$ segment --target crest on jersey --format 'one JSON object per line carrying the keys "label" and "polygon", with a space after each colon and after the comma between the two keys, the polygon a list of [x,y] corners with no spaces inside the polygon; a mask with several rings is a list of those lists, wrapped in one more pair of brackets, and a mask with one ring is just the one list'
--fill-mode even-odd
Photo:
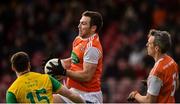
{"label": "crest on jersey", "polygon": [[85,50],[85,46],[82,45],[79,47],[80,51],[84,51]]}

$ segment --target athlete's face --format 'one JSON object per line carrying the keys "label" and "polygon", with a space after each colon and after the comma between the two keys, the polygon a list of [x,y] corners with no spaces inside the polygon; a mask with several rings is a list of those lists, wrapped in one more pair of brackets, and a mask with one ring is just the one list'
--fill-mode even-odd
{"label": "athlete's face", "polygon": [[91,29],[90,22],[91,18],[86,16],[82,16],[82,19],[81,17],[80,22],[78,26],[79,30],[79,36],[84,37],[86,37],[90,35],[91,33]]}
{"label": "athlete's face", "polygon": [[147,49],[148,55],[153,56],[155,55],[155,50],[154,39],[155,37],[154,36],[150,36],[146,45],[147,47]]}

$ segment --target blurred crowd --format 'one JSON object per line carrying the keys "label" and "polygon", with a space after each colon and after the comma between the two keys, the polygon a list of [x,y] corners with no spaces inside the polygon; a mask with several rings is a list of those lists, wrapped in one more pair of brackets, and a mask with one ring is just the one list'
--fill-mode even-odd
{"label": "blurred crowd", "polygon": [[[16,77],[14,72],[12,72],[9,60],[12,54],[18,51],[25,51],[31,56],[32,71],[43,73],[42,64],[43,59],[47,58],[50,54],[54,54],[54,57],[66,58],[70,56],[72,44],[71,44],[73,40],[78,33],[78,26],[81,13],[87,10],[92,10],[100,12],[102,14],[104,21],[104,25],[102,30],[99,35],[101,40],[104,51],[104,70],[102,78],[102,89],[105,103],[116,103],[127,102],[126,98],[132,90],[137,90],[146,95],[146,87],[142,82],[142,80],[146,79],[154,63],[153,59],[146,54],[146,50],[147,34],[151,28],[169,31],[172,37],[173,46],[169,53],[180,66],[180,0],[171,0],[173,1],[165,0],[2,0],[0,3],[0,45],[1,49],[0,54],[0,102],[5,102],[5,96],[7,88],[12,84]],[[180,94],[176,92],[176,102],[180,102]]]}

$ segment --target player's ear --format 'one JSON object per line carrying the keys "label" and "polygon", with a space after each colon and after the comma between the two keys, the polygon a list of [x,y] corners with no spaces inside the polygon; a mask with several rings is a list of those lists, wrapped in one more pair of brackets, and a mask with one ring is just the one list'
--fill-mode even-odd
{"label": "player's ear", "polygon": [[97,27],[98,26],[94,25],[92,27],[91,25],[91,30],[94,32],[96,32]]}
{"label": "player's ear", "polygon": [[28,62],[28,70],[32,69],[31,68],[30,62]]}
{"label": "player's ear", "polygon": [[156,52],[160,51],[160,50],[159,46],[155,46],[155,50]]}

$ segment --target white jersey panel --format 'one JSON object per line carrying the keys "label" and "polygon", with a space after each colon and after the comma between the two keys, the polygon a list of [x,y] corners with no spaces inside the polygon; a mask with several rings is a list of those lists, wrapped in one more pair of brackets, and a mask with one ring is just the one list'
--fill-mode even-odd
{"label": "white jersey panel", "polygon": [[161,79],[156,76],[152,75],[151,74],[148,78],[147,85],[148,83],[148,88],[147,92],[152,95],[157,96],[159,95],[160,90],[163,85],[163,83]]}
{"label": "white jersey panel", "polygon": [[86,62],[94,64],[98,64],[98,61],[101,56],[101,54],[99,50],[95,47],[88,47],[84,55],[84,59],[83,57],[84,62]]}

